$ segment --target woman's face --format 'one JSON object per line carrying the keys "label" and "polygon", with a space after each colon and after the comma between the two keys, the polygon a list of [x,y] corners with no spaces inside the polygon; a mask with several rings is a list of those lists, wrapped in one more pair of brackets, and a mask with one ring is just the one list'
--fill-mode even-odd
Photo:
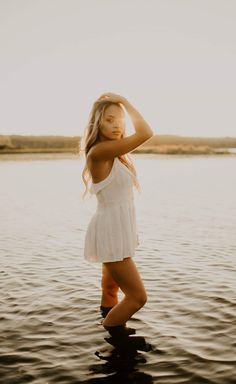
{"label": "woman's face", "polygon": [[122,108],[116,105],[111,105],[106,108],[106,109],[103,115],[102,120],[100,126],[100,130],[99,135],[102,140],[117,140],[121,138],[125,128],[125,116],[124,112]]}

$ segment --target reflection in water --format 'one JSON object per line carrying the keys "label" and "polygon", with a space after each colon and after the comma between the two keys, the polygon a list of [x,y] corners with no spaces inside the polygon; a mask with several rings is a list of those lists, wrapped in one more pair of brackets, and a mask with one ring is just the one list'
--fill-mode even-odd
{"label": "reflection in water", "polygon": [[153,379],[151,375],[146,373],[142,372],[136,370],[135,365],[139,363],[134,360],[126,362],[114,361],[110,361],[104,364],[89,366],[89,370],[97,374],[103,374],[108,376],[106,377],[98,378],[92,378],[85,382],[87,383],[97,383],[97,384],[101,383],[118,384],[122,383],[137,384],[153,384]]}
{"label": "reflection in water", "polygon": [[[112,349],[108,350],[105,348],[100,351],[96,351],[94,354],[102,360],[106,361],[106,363],[97,365],[92,365],[88,367],[91,372],[107,375],[110,375],[106,378],[101,378],[101,381],[97,378],[88,380],[88,383],[127,383],[153,383],[152,375],[142,372],[137,369],[137,365],[140,363],[145,364],[147,360],[134,346],[134,344],[130,344],[130,347],[126,346],[122,347],[121,345]],[[144,338],[140,338],[138,343],[140,348],[138,349],[149,351],[153,349],[150,344],[146,343]],[[105,338],[106,341],[110,342],[109,338]],[[129,336],[133,338],[133,336]]]}
{"label": "reflection in water", "polygon": [[143,355],[137,351],[123,351],[123,354],[118,348],[114,348],[109,351],[106,348],[102,350],[94,353],[102,360],[103,360],[107,363],[94,365],[89,366],[89,371],[106,375],[110,376],[103,378],[99,381],[97,378],[88,380],[88,383],[98,382],[105,383],[136,383],[153,383],[152,376],[148,374],[143,372],[139,372],[136,367],[139,363],[143,364],[147,361]]}

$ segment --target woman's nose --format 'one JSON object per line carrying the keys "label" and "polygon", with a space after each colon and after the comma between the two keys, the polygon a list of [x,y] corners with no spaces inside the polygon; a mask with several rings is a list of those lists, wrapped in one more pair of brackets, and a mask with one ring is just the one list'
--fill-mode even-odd
{"label": "woman's nose", "polygon": [[121,122],[117,121],[114,123],[114,128],[121,129],[122,125]]}

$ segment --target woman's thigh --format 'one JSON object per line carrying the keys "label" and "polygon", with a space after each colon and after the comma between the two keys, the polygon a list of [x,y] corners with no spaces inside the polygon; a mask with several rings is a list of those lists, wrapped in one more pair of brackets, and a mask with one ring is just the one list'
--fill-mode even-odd
{"label": "woman's thigh", "polygon": [[146,291],[138,270],[132,258],[133,257],[127,257],[121,261],[115,262],[111,262],[105,263],[106,267],[113,279],[127,297],[135,298],[144,300],[147,299],[146,295]]}

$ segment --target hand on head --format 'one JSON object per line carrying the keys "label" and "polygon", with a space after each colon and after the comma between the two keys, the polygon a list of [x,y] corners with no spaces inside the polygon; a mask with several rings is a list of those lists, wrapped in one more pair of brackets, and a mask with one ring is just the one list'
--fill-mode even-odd
{"label": "hand on head", "polygon": [[106,101],[117,103],[123,103],[125,100],[125,98],[119,95],[112,93],[105,93],[101,95],[95,102],[96,103],[98,103]]}

